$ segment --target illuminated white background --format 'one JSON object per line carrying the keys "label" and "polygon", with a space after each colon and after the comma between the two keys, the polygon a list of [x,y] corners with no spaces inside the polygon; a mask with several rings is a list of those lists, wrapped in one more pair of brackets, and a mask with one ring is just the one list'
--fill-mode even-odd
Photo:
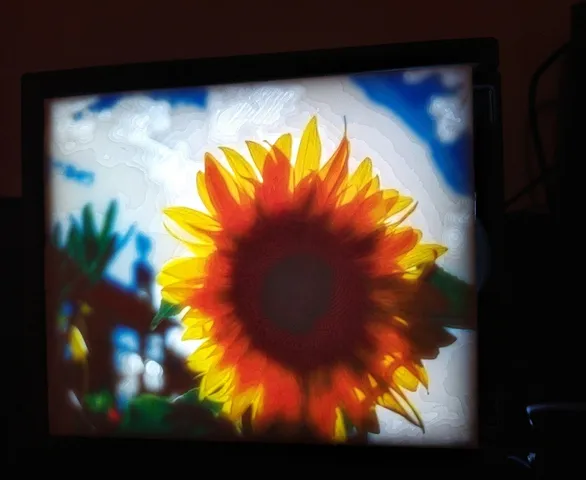
{"label": "illuminated white background", "polygon": [[[473,284],[471,229],[473,208],[472,198],[457,195],[441,179],[424,142],[416,137],[402,121],[387,109],[372,103],[349,79],[337,78],[238,86],[216,87],[209,90],[206,110],[191,106],[175,106],[140,95],[127,96],[110,110],[97,113],[87,112],[80,121],[72,121],[72,115],[93,102],[95,98],[66,99],[53,102],[50,109],[52,132],[50,139],[50,156],[95,173],[94,186],[80,185],[54,172],[51,179],[53,221],[67,221],[70,215],[78,216],[86,203],[91,202],[100,218],[112,198],[119,199],[120,209],[117,227],[123,230],[133,224],[154,240],[150,259],[156,271],[170,258],[186,252],[163,230],[161,210],[170,204],[204,208],[195,191],[196,172],[202,169],[204,152],[209,151],[222,161],[220,146],[229,146],[246,154],[245,140],[273,141],[285,131],[293,134],[295,151],[304,127],[311,116],[317,114],[323,146],[323,158],[329,158],[341,137],[346,116],[351,144],[351,170],[366,156],[371,158],[385,188],[395,188],[417,200],[420,204],[408,222],[423,231],[423,241],[443,243],[450,251],[438,261],[449,272]],[[455,331],[458,341],[442,351],[437,359],[426,363],[431,378],[429,394],[422,389],[411,395],[422,414],[426,427],[425,435],[393,413],[380,409],[381,435],[371,435],[371,441],[418,445],[468,442],[474,437],[475,408],[473,374],[475,370],[475,334],[465,331]],[[449,142],[469,127],[468,106],[456,97],[437,98],[429,111],[437,120],[437,135]],[[131,266],[137,252],[131,244],[119,254],[109,273],[123,283],[131,282]],[[423,77],[415,75],[410,81],[417,82]],[[194,344],[181,346],[184,353]]]}

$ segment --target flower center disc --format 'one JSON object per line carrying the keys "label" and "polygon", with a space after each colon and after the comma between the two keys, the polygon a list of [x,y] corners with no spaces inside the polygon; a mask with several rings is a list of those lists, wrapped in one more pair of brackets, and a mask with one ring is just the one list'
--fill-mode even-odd
{"label": "flower center disc", "polygon": [[316,256],[307,254],[294,254],[277,261],[269,270],[264,280],[261,299],[263,316],[275,326],[290,333],[301,334],[309,332],[320,318],[327,314],[332,301],[334,276],[332,269],[328,263]]}

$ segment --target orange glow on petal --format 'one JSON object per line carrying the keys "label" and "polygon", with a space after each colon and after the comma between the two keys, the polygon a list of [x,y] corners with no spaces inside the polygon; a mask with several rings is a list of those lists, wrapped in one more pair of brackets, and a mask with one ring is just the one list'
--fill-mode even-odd
{"label": "orange glow on petal", "polygon": [[256,420],[256,426],[261,429],[264,428],[276,420],[280,420],[289,423],[295,423],[300,420],[302,403],[301,388],[297,378],[294,374],[274,364],[266,366],[263,375],[263,380],[264,392],[262,402],[262,409],[259,410]]}
{"label": "orange glow on petal", "polygon": [[320,176],[323,180],[323,193],[326,199],[333,195],[337,194],[339,189],[343,182],[347,178],[348,172],[348,162],[350,145],[345,133],[344,136],[336,150],[330,159],[324,166],[320,172]]}

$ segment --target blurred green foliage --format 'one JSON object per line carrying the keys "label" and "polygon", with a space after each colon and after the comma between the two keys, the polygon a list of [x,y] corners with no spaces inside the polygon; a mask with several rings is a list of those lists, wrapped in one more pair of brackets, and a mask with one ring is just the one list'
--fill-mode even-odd
{"label": "blurred green foliage", "polygon": [[[109,205],[102,225],[98,228],[92,205],[87,203],[82,210],[81,221],[72,217],[67,233],[63,239],[62,224],[56,224],[52,231],[51,240],[52,245],[65,253],[68,259],[74,262],[80,273],[92,284],[100,280],[115,254],[119,250],[127,243],[134,231],[133,226],[123,235],[115,232],[114,226],[118,211],[118,205],[116,201],[112,201]],[[65,281],[79,280],[71,275],[66,270],[63,275],[70,275]]]}
{"label": "blurred green foliage", "polygon": [[143,435],[149,436],[198,437],[203,435],[208,436],[217,434],[228,435],[236,435],[236,431],[232,425],[218,416],[222,405],[208,401],[199,401],[197,389],[194,389],[179,397],[173,398],[159,396],[151,394],[144,394],[132,399],[123,413],[122,419],[117,432],[122,435],[138,436]]}
{"label": "blurred green foliage", "polygon": [[476,291],[473,286],[460,279],[438,266],[433,271],[426,281],[439,290],[448,303],[448,310],[447,314],[449,318],[445,319],[446,327],[461,329],[469,329],[474,328],[472,315],[473,313],[473,304],[476,298]]}
{"label": "blurred green foliage", "polygon": [[103,414],[107,414],[110,409],[114,407],[115,404],[114,399],[111,393],[105,390],[100,392],[87,394],[84,398],[84,402],[85,406],[90,412],[94,413]]}

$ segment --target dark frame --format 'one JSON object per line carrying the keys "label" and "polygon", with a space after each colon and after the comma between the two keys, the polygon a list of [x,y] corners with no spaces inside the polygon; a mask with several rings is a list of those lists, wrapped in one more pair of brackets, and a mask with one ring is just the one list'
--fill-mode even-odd
{"label": "dark frame", "polygon": [[[500,257],[502,224],[502,175],[498,45],[497,40],[481,38],[300,52],[123,65],[26,74],[22,78],[22,151],[25,234],[27,253],[27,298],[28,318],[34,332],[31,336],[35,374],[32,396],[38,404],[31,411],[32,442],[38,446],[65,447],[75,446],[102,447],[113,451],[139,445],[148,451],[158,452],[162,449],[184,447],[193,441],[172,441],[63,438],[51,437],[48,432],[45,327],[44,269],[44,249],[47,235],[45,225],[45,187],[46,181],[44,127],[44,101],[51,98],[99,93],[143,90],[333,75],[434,65],[469,64],[474,65],[474,86],[488,86],[492,96],[489,126],[475,132],[475,178],[477,197],[477,214],[488,231],[489,241],[496,240],[493,256]],[[422,463],[422,457],[429,458],[429,466],[463,464],[478,457],[477,451],[460,451],[456,449],[401,448],[373,447],[293,446],[254,444],[220,444],[208,442],[203,445],[210,453],[246,455],[304,455],[337,461],[353,459],[358,454],[387,462],[399,459],[401,463],[416,459],[418,465]],[[492,389],[479,380],[479,438],[481,446],[491,439],[485,435],[485,415],[489,414],[483,395]],[[479,372],[483,372],[483,340],[484,334],[479,336]],[[483,316],[483,298],[479,295],[479,317]]]}

